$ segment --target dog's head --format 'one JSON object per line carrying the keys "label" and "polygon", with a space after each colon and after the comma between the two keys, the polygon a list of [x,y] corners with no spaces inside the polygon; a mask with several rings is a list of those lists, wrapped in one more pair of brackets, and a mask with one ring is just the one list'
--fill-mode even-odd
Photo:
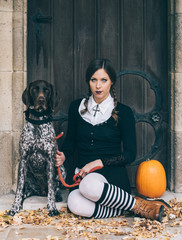
{"label": "dog's head", "polygon": [[46,110],[50,107],[52,111],[54,111],[55,99],[55,95],[52,84],[44,80],[37,80],[35,81],[30,83],[29,85],[24,91],[22,95],[22,100],[24,104],[28,107],[33,106],[34,108],[37,112],[41,112]]}

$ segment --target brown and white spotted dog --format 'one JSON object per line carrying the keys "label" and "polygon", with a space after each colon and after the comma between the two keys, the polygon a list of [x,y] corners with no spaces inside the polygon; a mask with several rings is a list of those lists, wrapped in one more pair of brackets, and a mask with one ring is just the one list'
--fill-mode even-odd
{"label": "brown and white spotted dog", "polygon": [[[52,122],[51,115],[54,108],[54,97],[53,85],[43,80],[38,80],[31,83],[24,91],[22,97],[23,103],[27,106],[26,115],[26,123],[22,132],[19,145],[20,160],[18,172],[18,179],[17,188],[13,205],[9,212],[10,216],[20,211],[24,199],[33,195],[43,196],[48,195],[48,202],[47,207],[50,216],[58,215],[59,213],[56,207],[55,201],[62,201],[60,188],[61,184],[55,167],[56,143],[56,137]],[[66,177],[65,167],[61,166],[61,171],[64,178]]]}

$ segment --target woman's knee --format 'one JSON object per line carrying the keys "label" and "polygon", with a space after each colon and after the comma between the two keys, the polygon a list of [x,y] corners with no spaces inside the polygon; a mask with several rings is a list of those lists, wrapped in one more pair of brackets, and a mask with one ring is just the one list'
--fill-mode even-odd
{"label": "woman's knee", "polygon": [[99,200],[102,194],[104,187],[104,183],[108,183],[106,179],[103,175],[96,173],[91,173],[87,175],[86,175],[81,182],[79,186],[79,189],[82,195],[88,199],[95,202]]}
{"label": "woman's knee", "polygon": [[76,189],[69,194],[67,202],[69,210],[73,213],[77,215],[87,217],[91,217],[93,215],[95,208],[95,203],[94,203],[87,199],[82,196],[79,190],[80,189]]}

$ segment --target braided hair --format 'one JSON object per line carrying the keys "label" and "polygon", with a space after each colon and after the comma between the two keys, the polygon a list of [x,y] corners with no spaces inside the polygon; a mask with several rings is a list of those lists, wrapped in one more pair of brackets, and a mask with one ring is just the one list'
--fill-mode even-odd
{"label": "braided hair", "polygon": [[83,114],[87,112],[88,110],[88,101],[90,97],[92,94],[89,83],[91,78],[97,70],[102,69],[106,70],[105,71],[108,75],[112,83],[113,83],[110,90],[111,96],[113,97],[114,101],[114,108],[112,112],[112,116],[116,122],[117,124],[118,122],[118,117],[116,109],[117,105],[117,99],[116,92],[114,86],[116,82],[117,76],[116,78],[116,73],[114,69],[111,64],[110,60],[106,59],[94,59],[96,60],[92,60],[89,65],[86,72],[86,81],[88,85],[88,92],[84,103],[85,109],[81,110],[81,114]]}

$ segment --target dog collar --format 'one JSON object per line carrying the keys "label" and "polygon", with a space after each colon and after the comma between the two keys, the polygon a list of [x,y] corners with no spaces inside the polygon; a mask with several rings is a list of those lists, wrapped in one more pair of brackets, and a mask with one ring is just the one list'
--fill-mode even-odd
{"label": "dog collar", "polygon": [[[38,125],[45,124],[49,122],[52,122],[52,116],[51,114],[52,112],[50,108],[42,112],[37,112],[36,110],[28,108],[25,112],[24,110],[25,116],[26,121],[30,122],[30,123]],[[32,115],[34,118],[29,117]]]}

